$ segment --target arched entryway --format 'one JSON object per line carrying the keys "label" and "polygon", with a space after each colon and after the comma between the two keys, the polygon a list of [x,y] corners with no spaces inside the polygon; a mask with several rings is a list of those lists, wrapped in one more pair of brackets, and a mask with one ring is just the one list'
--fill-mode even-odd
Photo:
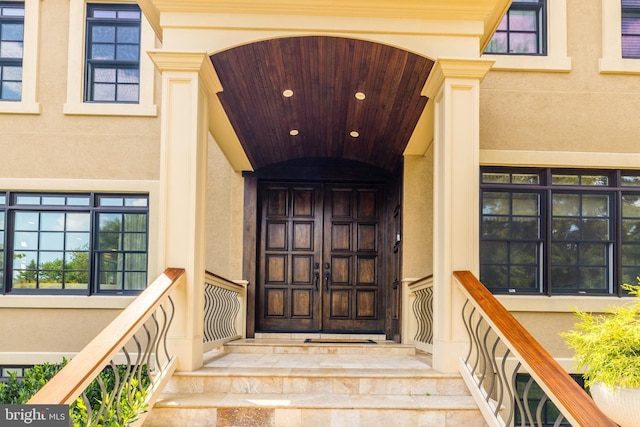
{"label": "arched entryway", "polygon": [[[467,245],[477,240],[477,196],[479,85],[492,63],[478,58],[508,5],[508,0],[487,0],[480,3],[456,0],[447,3],[402,1],[376,3],[365,7],[350,0],[329,5],[324,2],[304,2],[305,8],[291,9],[289,2],[269,1],[267,6],[244,2],[192,2],[148,0],[140,4],[163,46],[148,53],[162,76],[162,114],[159,187],[160,265],[186,266],[187,290],[177,297],[178,315],[172,346],[180,351],[180,369],[190,369],[202,362],[202,300],[205,229],[206,156],[208,139],[213,139],[234,171],[255,171],[278,162],[307,157],[356,160],[393,172],[402,161],[402,143],[411,138],[404,155],[433,159],[433,235],[426,238],[434,241],[433,263],[425,262],[425,254],[413,249],[403,259],[424,267],[403,273],[402,282],[433,269],[437,326],[434,331],[434,365],[445,371],[453,369],[451,357],[463,344],[459,318],[454,316],[458,302],[449,284],[452,268],[476,270],[477,247]],[[227,75],[238,84],[235,92],[223,74],[224,65],[215,63],[218,56],[248,47],[257,58],[278,58],[260,53],[271,41],[292,39],[303,42],[315,40],[320,46],[331,39],[343,39],[346,49],[320,49],[311,57],[281,49],[278,54],[283,60],[247,68],[231,63]],[[371,90],[352,89],[349,84],[371,75],[367,56],[375,59],[381,80],[368,80],[383,91],[378,99]],[[276,76],[299,76],[319,91],[308,93],[294,86],[284,87]],[[429,182],[429,178],[411,173],[411,189]],[[305,104],[292,112],[305,112],[306,116],[285,115],[293,100]],[[367,39],[375,48],[359,54],[357,39]],[[413,79],[430,57],[438,61],[423,68],[429,79]],[[227,249],[239,260],[237,234]],[[270,110],[267,115],[254,114],[248,107],[253,104]],[[360,70],[343,79],[337,70]],[[231,279],[245,273],[230,267]],[[420,217],[418,204],[414,204],[413,217]],[[256,257],[245,250],[241,258]],[[310,67],[298,66],[303,58]],[[362,128],[353,127],[353,123],[364,123]],[[319,138],[305,140],[309,134]],[[342,102],[323,102],[338,99]]]}
{"label": "arched entryway", "polygon": [[395,336],[400,266],[393,258],[394,249],[399,261],[400,228],[388,228],[394,216],[399,220],[398,205],[386,199],[400,200],[399,185],[402,156],[428,100],[421,93],[433,65],[431,60],[398,48],[357,39],[323,36],[304,36],[271,39],[236,47],[210,56],[223,88],[218,96],[255,171],[256,193],[244,199],[255,207],[246,206],[245,245],[253,246],[246,251],[245,273],[256,286],[249,299],[249,332],[307,332],[388,333]]}
{"label": "arched entryway", "polygon": [[427,102],[427,98],[421,94],[434,62],[428,58],[388,45],[350,38],[325,36],[302,36],[271,39],[252,43],[219,52],[210,57],[223,89],[217,95],[254,170],[284,161],[305,158],[325,158],[354,160],[393,172],[397,167]]}

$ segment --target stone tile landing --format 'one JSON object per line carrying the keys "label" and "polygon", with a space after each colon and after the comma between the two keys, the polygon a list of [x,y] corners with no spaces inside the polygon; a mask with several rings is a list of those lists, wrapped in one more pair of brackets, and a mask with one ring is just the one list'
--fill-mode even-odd
{"label": "stone tile landing", "polygon": [[347,426],[352,427],[386,426],[473,427],[486,425],[460,376],[439,373],[430,367],[430,355],[418,352],[411,346],[401,345],[375,337],[377,344],[320,344],[304,343],[305,336],[268,336],[228,343],[223,351],[209,353],[204,367],[197,372],[177,372],[143,424],[148,427],[198,427],[202,426],[299,427]]}

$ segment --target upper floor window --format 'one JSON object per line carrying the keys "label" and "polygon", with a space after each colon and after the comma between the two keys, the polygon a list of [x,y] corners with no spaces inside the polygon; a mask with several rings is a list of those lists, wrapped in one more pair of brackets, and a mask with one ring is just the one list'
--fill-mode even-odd
{"label": "upper floor window", "polygon": [[592,294],[622,294],[619,284],[624,283],[636,283],[636,277],[640,275],[640,173],[628,171],[584,171],[568,170],[483,168],[481,179],[481,247],[480,272],[481,280],[493,291],[499,293]]}
{"label": "upper floor window", "polygon": [[121,293],[136,292],[145,288],[147,283],[147,239],[148,195],[91,194],[79,193],[64,194],[50,193],[2,193],[0,195],[0,274],[5,292],[20,293]]}
{"label": "upper floor window", "polygon": [[114,4],[87,4],[86,45],[86,70],[85,101],[90,102],[125,103],[139,103],[140,73],[140,53],[141,13],[138,5]]}
{"label": "upper floor window", "polygon": [[502,20],[484,53],[491,54],[539,55],[546,55],[547,51],[546,40],[546,0],[514,0],[509,10]]}
{"label": "upper floor window", "polygon": [[20,101],[22,96],[22,70],[24,35],[24,3],[20,2],[0,2],[0,100],[7,101]]}
{"label": "upper floor window", "polygon": [[622,58],[640,58],[640,0],[622,0],[621,36],[622,38]]}

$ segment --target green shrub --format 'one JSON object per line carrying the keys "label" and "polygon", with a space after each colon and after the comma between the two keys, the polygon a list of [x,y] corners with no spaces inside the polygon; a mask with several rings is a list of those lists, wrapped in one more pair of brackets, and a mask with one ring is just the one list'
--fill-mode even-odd
{"label": "green shrub", "polygon": [[[147,410],[146,397],[150,381],[146,366],[142,366],[140,378],[142,386],[142,392],[138,387],[139,382],[137,372],[134,378],[129,378],[129,382],[122,387],[119,399],[120,405],[118,414],[114,405],[103,413],[98,413],[103,400],[108,403],[111,399],[117,376],[111,367],[104,368],[100,375],[108,394],[103,398],[101,388],[97,380],[92,381],[85,391],[86,397],[90,403],[92,415],[91,426],[100,427],[113,427],[128,426],[136,420]],[[24,370],[24,379],[18,379],[15,373],[11,373],[7,383],[0,383],[0,404],[24,404],[40,390],[50,379],[68,363],[65,358],[61,364],[44,363]],[[75,427],[87,425],[88,412],[82,397],[78,397],[70,407],[70,411]],[[119,381],[121,382],[126,372],[126,365],[117,365]]]}
{"label": "green shrub", "polygon": [[633,301],[623,305],[606,310],[605,315],[596,315],[575,310],[579,323],[575,324],[575,329],[561,334],[570,348],[574,349],[578,368],[585,368],[584,378],[586,387],[596,383],[601,383],[610,388],[618,386],[635,388],[640,387],[640,286],[624,285],[622,287],[637,297]]}
{"label": "green shrub", "polygon": [[24,379],[17,379],[16,374],[11,372],[7,383],[0,383],[0,403],[7,404],[25,404],[34,395],[58,372],[69,362],[65,358],[62,363],[57,364],[45,363],[24,370]]}

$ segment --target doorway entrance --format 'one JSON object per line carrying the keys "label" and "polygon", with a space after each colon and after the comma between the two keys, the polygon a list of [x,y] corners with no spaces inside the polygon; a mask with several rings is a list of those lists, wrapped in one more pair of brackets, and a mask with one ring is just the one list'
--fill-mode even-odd
{"label": "doorway entrance", "polygon": [[384,185],[363,183],[272,182],[261,182],[258,188],[258,207],[259,229],[256,301],[256,330],[268,332],[357,332],[379,333],[385,331],[386,293],[384,287],[383,255],[384,221]]}

